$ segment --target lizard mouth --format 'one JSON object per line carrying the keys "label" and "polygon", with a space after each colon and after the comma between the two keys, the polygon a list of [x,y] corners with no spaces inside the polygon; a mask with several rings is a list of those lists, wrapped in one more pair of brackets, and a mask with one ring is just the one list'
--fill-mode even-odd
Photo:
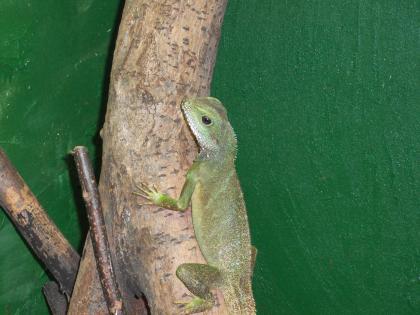
{"label": "lizard mouth", "polygon": [[196,119],[194,117],[193,113],[193,109],[191,104],[187,99],[182,102],[181,107],[183,113],[188,125],[190,129],[197,141],[199,145],[202,149],[207,147],[205,139],[202,136],[198,128]]}
{"label": "lizard mouth", "polygon": [[194,121],[192,113],[192,107],[188,100],[184,100],[181,105],[181,108],[185,118],[187,122],[187,124],[197,140],[198,142],[199,138],[199,133],[197,129],[196,124]]}

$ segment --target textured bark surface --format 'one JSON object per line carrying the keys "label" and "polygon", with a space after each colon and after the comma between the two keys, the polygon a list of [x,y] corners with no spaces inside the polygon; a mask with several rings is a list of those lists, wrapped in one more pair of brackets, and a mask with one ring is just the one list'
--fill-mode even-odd
{"label": "textured bark surface", "polygon": [[49,281],[43,286],[42,290],[47,301],[50,310],[52,314],[53,315],[64,315],[67,313],[68,303],[67,299],[65,295],[61,293],[59,286],[55,281]]}
{"label": "textured bark surface", "polygon": [[[100,183],[100,190],[117,276],[123,292],[123,299],[128,313],[139,312],[140,307],[132,297],[145,295],[151,314],[175,314],[180,312],[173,302],[179,300],[188,300],[187,290],[175,275],[176,266],[186,262],[204,262],[194,236],[190,211],[179,213],[154,207],[138,205],[143,201],[132,194],[135,183],[146,182],[173,196],[178,196],[187,170],[197,153],[196,145],[183,119],[179,104],[184,97],[208,95],[224,11],[227,0],[197,0],[193,1],[175,0],[128,0],[125,5],[114,55],[105,125],[103,129],[103,159]],[[97,279],[90,242],[88,240],[70,308],[70,314],[96,314],[105,312],[104,303],[95,303],[103,297],[97,295],[100,288]],[[222,299],[218,294],[218,306],[206,314],[226,314]]]}

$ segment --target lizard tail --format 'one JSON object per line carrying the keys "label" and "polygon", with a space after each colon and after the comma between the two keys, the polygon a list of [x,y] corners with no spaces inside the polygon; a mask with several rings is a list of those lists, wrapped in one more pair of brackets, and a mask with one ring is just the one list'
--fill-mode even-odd
{"label": "lizard tail", "polygon": [[225,302],[227,305],[231,315],[255,315],[256,313],[255,302],[253,297],[251,283],[251,279],[246,279],[245,280],[243,276],[239,281],[231,282],[225,285],[222,290],[223,292]]}

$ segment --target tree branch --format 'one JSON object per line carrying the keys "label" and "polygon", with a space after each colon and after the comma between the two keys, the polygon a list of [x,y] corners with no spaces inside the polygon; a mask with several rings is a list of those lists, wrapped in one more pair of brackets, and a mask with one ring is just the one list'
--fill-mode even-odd
{"label": "tree branch", "polygon": [[68,304],[68,302],[66,296],[61,293],[58,284],[54,281],[49,281],[43,286],[42,290],[46,299],[50,309],[53,315],[66,315]]}
{"label": "tree branch", "polygon": [[65,238],[54,223],[50,219],[36,198],[17,171],[10,162],[3,150],[0,149],[0,204],[37,257],[59,283],[61,291],[70,296],[72,292],[79,263],[80,257]]}
{"label": "tree branch", "polygon": [[[148,206],[138,206],[139,202],[132,193],[135,183],[144,182],[154,184],[161,190],[175,196],[180,192],[186,171],[197,153],[197,148],[188,128],[184,123],[179,105],[184,96],[208,96],[224,12],[227,0],[126,0],[115,48],[105,123],[103,129],[103,144],[102,167],[99,187],[115,270],[128,314],[134,314],[140,306],[133,297],[145,296],[152,314],[175,314],[181,312],[173,301],[186,299],[188,291],[175,274],[176,266],[186,262],[205,262],[194,236],[190,212],[178,213]],[[97,277],[92,267],[94,260],[91,246],[88,240],[68,314],[103,314],[103,301],[97,294],[99,285],[94,281]],[[218,299],[219,304],[206,314],[227,314],[220,293]]]}

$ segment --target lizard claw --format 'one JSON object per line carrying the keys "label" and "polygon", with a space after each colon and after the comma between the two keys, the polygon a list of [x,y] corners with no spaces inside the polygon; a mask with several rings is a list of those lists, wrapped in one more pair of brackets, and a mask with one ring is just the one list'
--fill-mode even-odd
{"label": "lizard claw", "polygon": [[186,295],[193,298],[189,301],[176,301],[172,303],[179,305],[182,309],[180,315],[186,315],[205,311],[212,308],[213,304],[214,303],[210,300],[206,300],[199,297],[192,295],[188,294]]}
{"label": "lizard claw", "polygon": [[[191,301],[174,301],[173,303],[175,304],[182,305],[188,304]],[[195,297],[195,296],[190,293],[186,292],[181,296],[184,297],[190,297],[191,299]]]}
{"label": "lizard claw", "polygon": [[148,198],[148,196],[142,192],[138,191],[133,191],[132,193],[135,195],[142,197],[146,199]]}
{"label": "lizard claw", "polygon": [[149,201],[145,203],[141,203],[141,205],[155,205],[157,200],[158,197],[159,199],[160,194],[157,189],[155,185],[151,185],[151,187],[147,186],[146,184],[142,183],[139,184],[135,183],[135,188],[136,186],[137,191],[133,191],[132,193],[145,199]]}
{"label": "lizard claw", "polygon": [[[183,305],[183,306],[187,305],[190,301],[175,301],[172,303],[179,305]],[[194,298],[194,295],[191,294],[187,292],[186,292],[181,296],[183,297],[187,297]]]}

